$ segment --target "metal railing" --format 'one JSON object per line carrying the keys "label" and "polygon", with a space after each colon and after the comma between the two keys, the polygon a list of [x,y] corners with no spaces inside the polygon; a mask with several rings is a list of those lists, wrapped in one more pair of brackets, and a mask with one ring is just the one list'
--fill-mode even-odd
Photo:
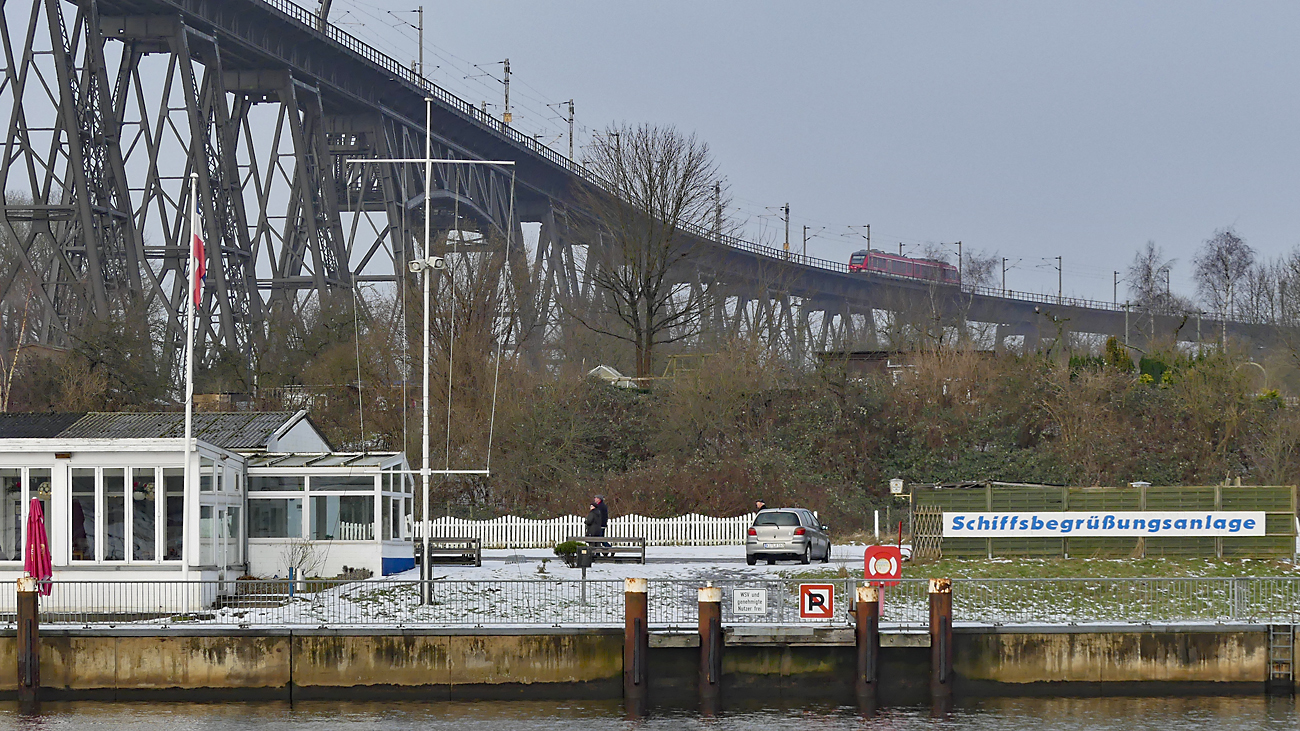
{"label": "metal railing", "polygon": [[[189,626],[244,627],[615,627],[624,624],[622,580],[440,580],[429,582],[430,604],[421,604],[421,581],[379,579],[360,581],[316,580],[260,580],[209,582],[56,581],[51,596],[41,598],[41,622],[49,625],[178,628]],[[1197,623],[1300,623],[1300,577],[1246,578],[1000,579],[958,579],[953,582],[954,622],[959,625],[1067,625]],[[718,579],[711,583],[722,590],[722,620],[725,625],[845,626],[858,579],[820,579],[759,578]],[[651,626],[688,629],[697,625],[697,592],[703,581],[652,578],[649,582],[649,619]],[[907,578],[882,591],[881,624],[887,629],[922,628],[928,623],[928,581]],[[801,584],[829,584],[834,595],[834,614],[823,618],[804,618],[800,612]],[[13,621],[15,593],[0,594],[0,614]]]}

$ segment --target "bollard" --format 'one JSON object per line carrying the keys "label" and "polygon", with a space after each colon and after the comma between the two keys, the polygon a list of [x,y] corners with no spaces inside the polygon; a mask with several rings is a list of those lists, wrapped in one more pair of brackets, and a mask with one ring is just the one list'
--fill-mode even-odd
{"label": "bollard", "polygon": [[857,670],[855,688],[859,697],[874,695],[877,690],[879,649],[879,618],[880,614],[879,589],[873,586],[860,586],[857,588],[856,629]]}
{"label": "bollard", "polygon": [[721,626],[721,589],[713,586],[709,585],[698,589],[698,629],[700,638],[699,687],[699,697],[702,714],[710,715],[717,713],[721,687],[723,639],[723,632]]}
{"label": "bollard", "polygon": [[625,583],[625,634],[623,659],[624,669],[624,692],[625,706],[629,716],[643,716],[646,708],[648,679],[648,609],[647,580],[643,578],[626,578]]}
{"label": "bollard", "polygon": [[23,703],[34,703],[39,701],[40,681],[40,658],[37,579],[29,575],[17,579],[17,660],[18,700]]}
{"label": "bollard", "polygon": [[939,696],[951,695],[953,657],[952,636],[952,585],[950,579],[929,579],[929,611],[931,650],[931,685],[932,695]]}

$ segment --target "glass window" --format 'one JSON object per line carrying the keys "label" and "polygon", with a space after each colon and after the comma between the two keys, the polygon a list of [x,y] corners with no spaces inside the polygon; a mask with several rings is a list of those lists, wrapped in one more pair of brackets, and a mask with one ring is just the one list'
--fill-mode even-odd
{"label": "glass window", "polygon": [[134,468],[132,472],[131,507],[132,545],[132,559],[139,561],[153,561],[156,557],[155,547],[156,541],[156,477],[154,468]]}
{"label": "glass window", "polygon": [[797,526],[801,523],[799,517],[795,512],[779,511],[761,512],[756,518],[754,522],[754,526],[771,526],[792,527]]}
{"label": "glass window", "polygon": [[374,540],[374,505],[372,496],[314,496],[312,500],[311,531],[311,538],[315,540]]}
{"label": "glass window", "polygon": [[0,560],[20,560],[22,556],[23,505],[21,477],[21,469],[15,468],[0,469]]}
{"label": "glass window", "polygon": [[164,517],[165,523],[164,560],[182,560],[184,514],[184,468],[164,468],[163,475],[165,491]]}
{"label": "glass window", "polygon": [[214,492],[214,487],[213,483],[214,475],[214,461],[205,457],[200,457],[200,492]]}
{"label": "glass window", "polygon": [[355,491],[360,490],[373,491],[375,487],[375,478],[372,476],[312,475],[310,486],[311,491]]}
{"label": "glass window", "polygon": [[227,565],[235,565],[242,564],[240,533],[240,507],[229,507],[226,512],[227,524],[226,532],[227,550]]}
{"label": "glass window", "polygon": [[215,506],[207,505],[201,505],[199,518],[200,537],[199,565],[210,566],[215,564],[215,533],[217,526],[213,517]]}
{"label": "glass window", "polygon": [[412,498],[405,498],[404,505],[403,516],[407,519],[413,519],[414,515],[412,508],[413,508],[413,502]]}
{"label": "glass window", "polygon": [[81,561],[94,561],[96,532],[95,470],[91,468],[73,468],[71,492],[72,503],[71,528],[71,559]]}
{"label": "glass window", "polygon": [[28,482],[29,492],[27,496],[27,500],[35,498],[40,502],[44,519],[47,544],[51,542],[52,530],[51,499],[51,470],[47,468],[30,468],[28,472]]}
{"label": "glass window", "polygon": [[392,502],[390,498],[384,497],[382,501],[383,512],[382,517],[383,533],[382,537],[385,541],[393,539],[392,524],[393,509]]}
{"label": "glass window", "polygon": [[302,491],[304,487],[304,476],[271,476],[249,475],[249,491]]}
{"label": "glass window", "polygon": [[126,539],[125,468],[104,468],[103,473],[104,499],[103,542],[103,561],[123,561],[126,557]]}
{"label": "glass window", "polygon": [[248,538],[297,538],[301,536],[302,516],[302,498],[276,498],[266,499],[249,499]]}

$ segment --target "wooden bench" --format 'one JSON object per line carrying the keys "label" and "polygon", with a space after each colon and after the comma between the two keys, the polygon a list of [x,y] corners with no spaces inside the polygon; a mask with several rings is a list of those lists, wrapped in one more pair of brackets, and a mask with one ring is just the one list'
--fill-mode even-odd
{"label": "wooden bench", "polygon": [[565,540],[587,544],[593,548],[592,562],[627,563],[646,564],[646,539],[633,537],[599,536],[586,536],[582,537],[570,537]]}
{"label": "wooden bench", "polygon": [[[472,565],[478,567],[482,566],[482,556],[481,539],[474,537],[432,537],[428,538],[429,547],[430,563],[455,564]],[[422,559],[424,539],[420,538],[414,538],[414,553],[417,566],[421,563]]]}

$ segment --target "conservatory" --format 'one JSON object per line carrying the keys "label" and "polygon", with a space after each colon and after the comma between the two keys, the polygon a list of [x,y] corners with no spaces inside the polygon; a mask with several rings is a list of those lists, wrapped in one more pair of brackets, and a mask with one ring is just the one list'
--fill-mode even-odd
{"label": "conservatory", "polygon": [[248,464],[248,545],[250,574],[265,577],[285,577],[292,566],[307,576],[338,576],[350,569],[365,569],[376,575],[387,575],[414,568],[414,557],[406,517],[413,514],[413,485],[402,453],[325,453],[314,454],[294,453],[268,453],[250,457]]}
{"label": "conservatory", "polygon": [[367,569],[377,575],[405,570],[414,564],[411,543],[405,529],[413,498],[406,460],[401,453],[336,453],[304,412],[195,413],[189,485],[185,484],[184,415],[179,413],[0,414],[0,582],[20,577],[30,499],[41,501],[56,581],[223,581],[249,574],[268,577],[287,574],[286,556],[296,566],[318,576],[337,576],[345,567]]}

